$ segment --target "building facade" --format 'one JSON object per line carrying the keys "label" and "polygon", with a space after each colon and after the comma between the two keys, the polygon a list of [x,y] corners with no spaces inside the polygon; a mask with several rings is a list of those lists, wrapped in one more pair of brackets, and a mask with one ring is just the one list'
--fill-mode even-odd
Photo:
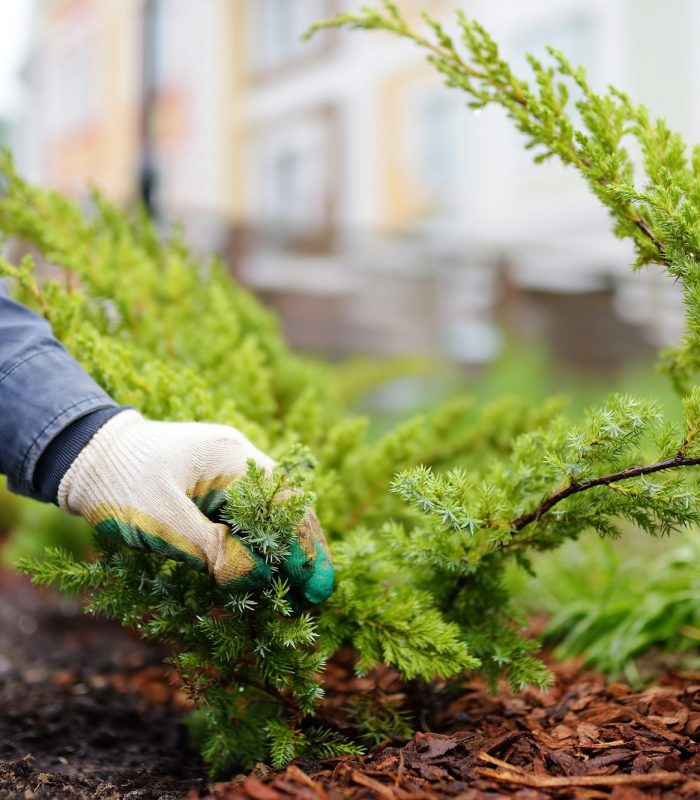
{"label": "building facade", "polygon": [[154,205],[165,219],[182,218],[196,243],[216,247],[232,214],[230,131],[228,125],[235,75],[230,37],[232,10],[227,0],[166,0],[37,0],[32,47],[25,70],[26,111],[21,124],[20,163],[30,178],[79,197],[87,196],[92,183],[118,203],[131,206],[143,196],[144,171],[150,170]]}
{"label": "building facade", "polygon": [[[22,163],[32,178],[80,195],[88,178],[121,203],[134,202],[142,192],[144,162],[154,167],[156,207],[163,219],[180,218],[195,245],[224,252],[240,277],[280,309],[294,343],[317,349],[439,353],[469,364],[489,360],[498,350],[502,332],[500,308],[513,286],[525,295],[576,294],[580,304],[625,320],[646,339],[658,344],[677,337],[681,318],[680,300],[670,283],[654,272],[630,276],[631,248],[613,238],[607,217],[575,173],[554,162],[535,167],[511,125],[497,109],[471,113],[457,92],[446,89],[416,47],[386,35],[328,31],[304,43],[299,36],[315,21],[362,4],[349,0],[39,0],[33,51],[27,69],[27,109]],[[700,111],[693,99],[700,81],[694,37],[700,29],[700,7],[692,0],[534,0],[530,2],[471,0],[458,4],[489,29],[517,70],[527,75],[526,52],[542,55],[548,42],[588,68],[593,86],[617,85],[661,114],[692,141],[700,138]],[[417,25],[421,8],[452,25],[454,4],[443,0],[404,0],[400,4]],[[534,303],[523,315],[529,332],[553,335]]]}

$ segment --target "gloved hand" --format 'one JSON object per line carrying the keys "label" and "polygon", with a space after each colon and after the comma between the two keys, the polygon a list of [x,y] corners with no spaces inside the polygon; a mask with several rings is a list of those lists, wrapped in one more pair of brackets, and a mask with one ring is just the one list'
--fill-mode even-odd
{"label": "gloved hand", "polygon": [[[249,458],[271,472],[274,461],[254,446],[242,433],[228,426],[197,423],[147,421],[137,411],[125,410],[103,425],[80,453],[61,481],[58,493],[59,506],[66,512],[82,516],[98,531],[118,539],[129,546],[186,562],[199,569],[207,569],[217,581],[235,591],[256,591],[272,578],[268,566],[223,524],[212,522],[203,511],[213,517],[223,502],[225,487],[246,474]],[[313,511],[308,511],[281,572],[296,595],[315,604],[329,597],[333,587],[333,570],[323,534]]]}

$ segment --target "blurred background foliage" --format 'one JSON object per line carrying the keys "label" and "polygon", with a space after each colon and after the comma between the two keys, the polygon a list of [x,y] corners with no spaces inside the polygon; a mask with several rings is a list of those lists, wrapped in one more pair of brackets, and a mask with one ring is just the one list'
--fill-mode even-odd
{"label": "blurred background foliage", "polygon": [[536,580],[521,570],[512,570],[509,579],[523,606],[535,614],[544,612],[550,615],[545,627],[545,641],[554,647],[554,655],[559,658],[581,656],[588,665],[602,670],[613,678],[623,677],[636,686],[658,674],[662,666],[698,669],[697,647],[700,640],[700,612],[697,601],[700,584],[700,538],[696,530],[679,534],[671,542],[642,539],[637,531],[631,530],[616,542],[589,537],[567,544],[559,551],[532,559]]}

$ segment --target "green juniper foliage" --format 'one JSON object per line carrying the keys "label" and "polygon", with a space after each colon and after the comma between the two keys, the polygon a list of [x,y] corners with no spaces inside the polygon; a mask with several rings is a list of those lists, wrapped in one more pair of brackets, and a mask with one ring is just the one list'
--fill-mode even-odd
{"label": "green juniper foliage", "polygon": [[374,697],[365,695],[353,701],[349,706],[350,717],[362,732],[362,740],[372,744],[376,744],[394,739],[409,739],[413,734],[414,730],[410,714],[398,707],[396,701],[388,697]]}
{"label": "green juniper foliage", "polygon": [[[270,566],[272,579],[263,595],[229,594],[186,565],[131,553],[98,536],[94,562],[81,562],[58,550],[22,565],[40,581],[87,593],[89,609],[137,628],[143,635],[176,642],[174,662],[199,709],[193,725],[212,771],[269,758],[278,767],[300,752],[325,755],[350,751],[353,747],[314,722],[324,661],[341,647],[353,647],[360,674],[385,661],[407,678],[447,678],[478,669],[492,681],[503,675],[514,686],[546,683],[549,675],[520,631],[522,620],[503,582],[506,567],[590,530],[615,537],[621,520],[656,535],[697,523],[699,494],[691,467],[700,463],[700,391],[690,388],[700,361],[699,273],[695,263],[700,231],[697,151],[689,160],[680,139],[617,91],[600,97],[590,90],[583,74],[555,52],[553,68],[533,62],[535,89],[513,75],[484,29],[460,16],[461,45],[429,18],[426,37],[412,30],[391,2],[382,9],[342,15],[324,25],[386,30],[417,41],[451,86],[464,90],[475,105],[503,105],[542,159],[554,155],[578,169],[613,216],[617,233],[635,241],[640,265],[658,261],[683,285],[688,313],[686,339],[664,359],[678,386],[687,388],[683,428],[664,422],[655,403],[618,395],[574,426],[563,418],[559,399],[536,407],[516,398],[504,398],[478,409],[466,400],[453,401],[372,439],[365,419],[350,414],[347,400],[362,385],[351,374],[290,353],[274,319],[216,263],[195,260],[177,235],[164,241],[143,215],[127,217],[96,196],[89,216],[64,197],[28,185],[17,175],[8,156],[1,161],[0,230],[29,244],[45,261],[60,268],[58,278],[39,282],[31,258],[1,269],[14,280],[19,298],[41,310],[69,349],[117,400],[156,418],[208,420],[235,425],[275,457],[291,452],[269,484],[256,469],[228,492],[226,518]],[[336,593],[319,609],[296,609],[279,566],[296,521],[312,498],[339,567]],[[402,714],[362,710],[365,737],[407,732]],[[638,181],[622,142],[630,136],[642,143],[643,175]],[[569,115],[567,83],[578,86],[580,130]]]}
{"label": "green juniper foliage", "polygon": [[[339,645],[366,638],[362,669],[369,669],[392,652],[407,676],[450,675],[478,665],[462,640],[459,626],[441,616],[431,595],[392,586],[391,576],[403,570],[403,559],[385,557],[379,571],[365,574],[362,552],[346,558],[346,570],[362,574],[363,586],[347,612],[339,598],[322,614],[298,608],[279,568],[296,524],[313,497],[326,532],[335,540],[373,519],[384,519],[400,506],[386,491],[396,470],[425,461],[440,464],[476,448],[482,435],[495,436],[499,426],[489,421],[478,436],[469,427],[470,404],[462,400],[407,423],[374,443],[369,440],[367,419],[347,416],[344,390],[357,391],[351,368],[333,372],[329,367],[294,355],[282,340],[276,320],[227,275],[221,264],[196,262],[178,237],[160,242],[148,220],[139,215],[128,219],[97,197],[90,216],[64,197],[27,185],[6,156],[1,160],[0,231],[31,245],[47,263],[62,267],[58,279],[38,281],[30,257],[15,266],[2,261],[2,271],[14,280],[19,298],[41,310],[70,351],[120,403],[133,405],[151,418],[208,420],[233,424],[281,462],[270,483],[255,469],[228,491],[225,517],[269,565],[274,577],[263,596],[227,594],[206,576],[177,563],[118,548],[104,536],[95,537],[97,560],[86,563],[56,549],[22,564],[40,582],[56,582],[66,590],[87,593],[89,609],[138,628],[142,635],[176,642],[175,665],[200,709],[192,725],[206,760],[216,772],[235,762],[245,766],[285,754],[347,752],[350,746],[338,736],[313,724],[309,717],[321,693],[319,676],[325,660]],[[511,425],[522,430],[548,413],[512,401]],[[315,458],[294,447],[302,443]],[[325,641],[320,626],[333,632]],[[451,443],[442,441],[454,429]]]}

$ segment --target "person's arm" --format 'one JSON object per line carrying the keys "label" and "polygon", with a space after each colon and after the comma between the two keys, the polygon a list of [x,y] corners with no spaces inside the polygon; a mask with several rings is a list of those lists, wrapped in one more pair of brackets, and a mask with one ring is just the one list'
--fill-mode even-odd
{"label": "person's arm", "polygon": [[[258,589],[271,580],[271,569],[218,519],[226,487],[246,473],[249,459],[271,472],[274,462],[233,427],[195,422],[163,422],[144,419],[137,411],[120,407],[92,379],[55,338],[47,322],[17,302],[12,301],[0,281],[0,472],[6,474],[11,491],[58,504],[66,512],[84,517],[96,530],[133,548],[181,560],[211,573],[218,582],[240,592]],[[309,509],[280,571],[296,595],[311,603],[324,601],[332,591],[334,576],[326,542],[315,514]]]}
{"label": "person's arm", "polygon": [[54,336],[47,321],[10,298],[4,284],[0,280],[0,472],[8,477],[8,486],[13,492],[56,503],[60,479],[78,454],[101,426],[122,409],[85,371]]}

